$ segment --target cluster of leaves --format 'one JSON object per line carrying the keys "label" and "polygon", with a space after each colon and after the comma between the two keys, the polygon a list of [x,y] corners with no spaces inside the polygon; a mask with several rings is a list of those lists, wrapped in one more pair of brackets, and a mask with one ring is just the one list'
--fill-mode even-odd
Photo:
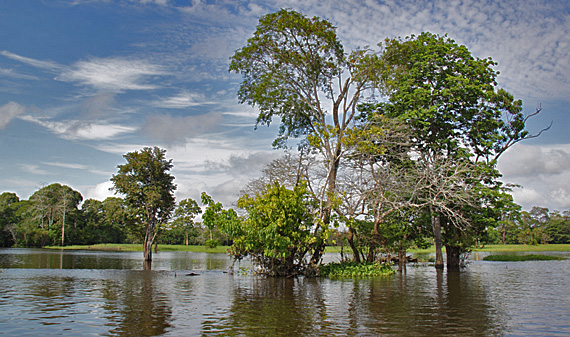
{"label": "cluster of leaves", "polygon": [[213,202],[209,196],[203,194],[203,201],[207,206],[203,219],[206,226],[216,226],[233,239],[231,254],[237,260],[249,257],[258,265],[260,273],[275,276],[290,276],[304,273],[307,266],[306,255],[313,250],[316,241],[310,230],[315,224],[314,210],[315,206],[308,197],[306,189],[303,185],[290,189],[275,183],[253,197],[246,194],[238,200],[238,207],[244,210],[246,214],[239,218],[234,210],[224,210],[221,204]]}
{"label": "cluster of leaves", "polygon": [[350,278],[373,277],[392,275],[396,272],[389,264],[382,264],[375,262],[364,262],[360,263],[350,262],[338,262],[336,263],[330,263],[320,267],[320,275],[326,277],[333,279],[338,278]]}

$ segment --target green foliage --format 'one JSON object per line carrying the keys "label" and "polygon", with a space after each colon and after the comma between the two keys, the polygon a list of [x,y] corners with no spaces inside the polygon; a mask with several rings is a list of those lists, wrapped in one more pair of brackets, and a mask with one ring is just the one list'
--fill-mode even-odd
{"label": "green foliage", "polygon": [[233,256],[238,259],[248,256],[254,260],[265,274],[276,276],[286,276],[304,273],[306,266],[306,254],[314,250],[317,240],[311,233],[311,229],[317,221],[313,214],[314,206],[308,197],[306,188],[299,186],[291,190],[276,183],[267,187],[266,191],[253,197],[244,194],[238,201],[238,206],[248,212],[241,221],[239,231],[234,231],[233,242],[231,250]]}
{"label": "green foliage", "polygon": [[545,255],[538,254],[518,255],[502,254],[500,255],[491,255],[487,256],[482,260],[489,261],[529,261],[550,260],[565,260],[565,258],[559,256]]}
{"label": "green foliage", "polygon": [[147,147],[139,151],[127,153],[124,157],[128,163],[118,166],[119,172],[111,178],[116,192],[124,195],[129,214],[138,228],[144,232],[144,250],[145,260],[150,261],[152,257],[152,245],[159,231],[160,225],[166,223],[175,207],[174,191],[176,187],[173,182],[174,178],[169,172],[173,167],[172,160],[165,160],[165,150]]}
{"label": "green foliage", "polygon": [[185,238],[184,241],[187,246],[188,245],[190,232],[194,226],[194,219],[197,214],[203,213],[196,201],[190,198],[187,198],[179,202],[177,207],[174,212],[174,219],[171,224],[171,227],[175,229],[183,229]]}
{"label": "green foliage", "polygon": [[219,243],[217,239],[210,239],[205,241],[205,246],[211,249],[215,249],[219,244]]}
{"label": "green foliage", "polygon": [[315,17],[310,19],[295,11],[281,10],[276,13],[270,13],[260,18],[257,29],[246,45],[232,56],[229,71],[242,73],[244,79],[238,93],[239,100],[258,107],[260,113],[257,119],[257,124],[270,124],[274,115],[281,117],[280,136],[273,145],[282,146],[290,135],[295,137],[309,133],[315,121],[319,121],[314,111],[320,109],[313,93],[317,90],[322,90],[327,93],[331,93],[331,79],[339,75],[345,63],[345,58],[343,48],[336,35],[335,28],[330,22]]}
{"label": "green foliage", "polygon": [[353,263],[355,262],[339,262],[337,263],[330,263],[320,267],[320,275],[324,277],[328,277],[332,279],[345,278],[351,278],[374,277],[393,275],[396,272],[390,265],[373,262]]}

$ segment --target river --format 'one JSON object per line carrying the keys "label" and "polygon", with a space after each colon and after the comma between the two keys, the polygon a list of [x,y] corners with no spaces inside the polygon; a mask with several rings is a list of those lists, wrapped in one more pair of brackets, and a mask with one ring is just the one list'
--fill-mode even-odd
{"label": "river", "polygon": [[[0,249],[0,335],[13,336],[329,336],[564,336],[570,335],[570,261],[487,262],[478,260],[484,254],[473,254],[467,269],[458,273],[437,272],[432,265],[408,266],[406,273],[382,278],[349,280],[264,278],[245,273],[245,266],[236,266],[233,275],[227,272],[231,262],[226,255],[185,252],[161,252],[154,254],[153,271],[143,271],[142,252],[59,251],[38,249]],[[569,252],[553,252],[568,257]],[[338,255],[328,255],[333,261]]]}

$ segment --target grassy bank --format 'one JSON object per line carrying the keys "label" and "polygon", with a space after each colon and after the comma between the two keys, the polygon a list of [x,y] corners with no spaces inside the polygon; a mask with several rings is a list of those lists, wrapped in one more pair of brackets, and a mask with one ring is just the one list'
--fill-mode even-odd
{"label": "grassy bank", "polygon": [[511,262],[524,261],[534,261],[555,260],[565,260],[565,258],[557,256],[545,255],[536,254],[520,255],[516,255],[507,254],[503,255],[491,255],[487,256],[482,260],[489,261]]}
{"label": "grassy bank", "polygon": [[[93,245],[76,245],[60,247],[62,246],[47,246],[43,248],[51,249],[76,250],[108,251],[142,251],[143,247],[142,244],[97,244]],[[158,244],[158,251],[185,251],[196,252],[219,253],[226,253],[229,248],[228,246],[219,246],[215,248],[208,248],[204,246],[190,245],[189,246],[183,245],[164,245]]]}
{"label": "grassy bank", "polygon": [[[558,244],[536,245],[526,245],[508,244],[506,245],[485,245],[484,247],[474,248],[471,250],[474,252],[533,252],[556,251],[570,251],[570,244]],[[427,249],[417,250],[410,250],[409,253],[435,253],[435,247],[433,246]],[[443,250],[445,253],[445,248]]]}

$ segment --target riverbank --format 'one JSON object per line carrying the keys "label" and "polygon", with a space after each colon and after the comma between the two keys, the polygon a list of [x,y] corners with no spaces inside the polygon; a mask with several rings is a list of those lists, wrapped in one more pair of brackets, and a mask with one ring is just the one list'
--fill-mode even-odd
{"label": "riverbank", "polygon": [[[47,249],[80,250],[105,251],[142,251],[143,249],[142,244],[96,244],[92,245],[75,245],[60,247],[62,246],[50,246],[42,247]],[[187,251],[194,252],[217,253],[226,253],[230,247],[228,246],[219,246],[215,248],[209,248],[204,246],[194,245],[164,245],[158,244],[158,251]]]}
{"label": "riverbank", "polygon": [[[556,251],[570,251],[570,244],[549,244],[547,245],[487,245],[483,247],[471,249],[474,252],[533,252]],[[94,245],[78,245],[59,247],[61,246],[48,246],[43,248],[55,249],[74,250],[114,251],[142,251],[142,244],[96,244]],[[215,248],[208,248],[204,246],[192,245],[164,245],[158,244],[158,251],[183,251],[213,253],[227,253],[229,246],[219,246]],[[417,250],[409,250],[408,253],[426,254],[435,252],[435,246],[427,249]],[[342,247],[338,246],[327,246],[325,252],[328,253],[340,253]],[[344,254],[350,254],[351,252],[349,247],[344,247]]]}

